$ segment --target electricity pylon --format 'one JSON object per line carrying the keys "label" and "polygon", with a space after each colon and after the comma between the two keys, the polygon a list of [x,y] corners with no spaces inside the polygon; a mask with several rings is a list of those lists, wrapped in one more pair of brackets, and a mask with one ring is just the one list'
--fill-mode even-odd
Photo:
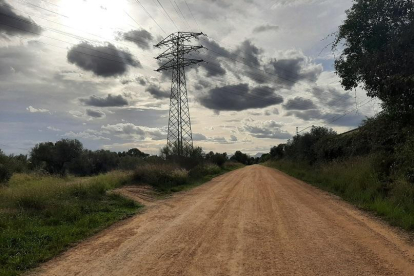
{"label": "electricity pylon", "polygon": [[156,72],[172,70],[172,79],[168,130],[167,145],[173,154],[180,156],[189,156],[193,148],[193,143],[189,108],[186,84],[185,67],[197,64],[204,60],[186,58],[187,55],[204,47],[202,46],[185,45],[186,42],[190,42],[192,39],[196,39],[204,33],[182,32],[178,32],[170,35],[154,46],[158,48],[165,46],[169,48],[155,59],[165,61],[165,62]]}

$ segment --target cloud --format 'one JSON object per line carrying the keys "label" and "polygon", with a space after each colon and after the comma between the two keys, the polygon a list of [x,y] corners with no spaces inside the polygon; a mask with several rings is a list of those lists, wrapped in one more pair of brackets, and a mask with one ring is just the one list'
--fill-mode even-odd
{"label": "cloud", "polygon": [[230,137],[230,141],[235,142],[239,141],[238,140],[238,138],[236,136],[232,135]]}
{"label": "cloud", "polygon": [[308,110],[306,111],[291,111],[285,114],[288,116],[294,116],[301,119],[305,121],[320,120],[329,125],[344,126],[350,126],[354,127],[360,125],[363,120],[366,119],[366,116],[358,113],[348,114],[344,117],[344,113],[329,113],[321,112],[318,110]]}
{"label": "cloud", "polygon": [[295,97],[294,99],[290,99],[283,107],[287,110],[306,110],[315,109],[317,108],[315,104],[310,99],[306,99],[301,97]]}
{"label": "cloud", "polygon": [[143,29],[139,30],[135,30],[124,33],[121,35],[123,39],[127,41],[132,42],[137,45],[140,49],[146,50],[150,49],[150,42],[154,39],[151,33]]}
{"label": "cloud", "polygon": [[293,136],[287,132],[281,129],[282,125],[279,123],[272,120],[268,121],[264,121],[244,120],[242,127],[238,128],[240,132],[244,133],[245,132],[256,138],[275,139],[289,139]]}
{"label": "cloud", "polygon": [[222,76],[226,75],[226,70],[222,65],[219,59],[221,57],[227,57],[231,55],[229,51],[219,45],[219,44],[212,40],[207,38],[201,38],[201,43],[207,50],[202,51],[197,58],[204,59],[206,62],[201,63],[200,66],[202,68],[207,72],[206,77],[215,77]]}
{"label": "cloud", "polygon": [[267,24],[266,25],[262,25],[258,26],[253,29],[253,33],[259,33],[271,31],[277,31],[281,28],[279,26]]}
{"label": "cloud", "polygon": [[61,130],[57,128],[50,126],[49,126],[46,128],[52,131],[58,132],[62,131]]}
{"label": "cloud", "polygon": [[79,99],[79,101],[88,106],[103,107],[115,107],[126,106],[128,105],[128,101],[120,95],[116,96],[112,96],[110,93],[106,98],[98,97],[94,95],[88,98],[84,99]]}
{"label": "cloud", "polygon": [[152,128],[141,126],[137,126],[131,123],[117,123],[119,124],[110,125],[110,124],[100,127],[104,130],[124,139],[139,140],[144,140],[145,138],[149,138],[156,141],[163,140],[167,138],[166,128]]}
{"label": "cloud", "polygon": [[274,93],[274,89],[270,87],[264,86],[257,87],[250,89],[248,84],[239,84],[237,85],[230,85],[212,89],[205,95],[199,97],[198,100],[204,107],[217,111],[239,111],[257,108],[262,108],[282,103],[284,98]]}
{"label": "cloud", "polygon": [[122,75],[126,73],[128,69],[128,65],[134,67],[142,67],[141,63],[133,58],[131,54],[125,51],[117,49],[115,46],[109,43],[104,46],[95,46],[86,42],[81,43],[72,47],[67,54],[67,58],[69,62],[76,65],[84,70],[93,72],[95,75],[103,77],[112,77]]}
{"label": "cloud", "polygon": [[0,0],[0,32],[10,36],[21,35],[40,35],[43,30],[42,28],[30,19],[19,15],[15,13],[12,6],[8,4],[5,0]]}
{"label": "cloud", "polygon": [[343,111],[348,109],[354,105],[353,98],[350,94],[346,93],[347,92],[343,93],[339,90],[334,87],[326,86],[315,86],[310,89],[311,94],[322,104],[336,111]]}
{"label": "cloud", "polygon": [[145,91],[150,93],[153,97],[157,99],[161,99],[170,98],[170,92],[168,91],[163,90],[158,86],[154,85],[150,85]]}
{"label": "cloud", "polygon": [[31,106],[30,106],[25,109],[31,113],[50,113],[50,111],[46,109],[37,109]]}
{"label": "cloud", "polygon": [[80,132],[76,133],[72,131],[68,132],[61,136],[68,138],[82,139],[93,140],[97,141],[98,140],[106,140],[108,141],[112,139],[98,135],[92,134],[88,132],[84,131],[85,132]]}
{"label": "cloud", "polygon": [[203,141],[207,140],[207,137],[205,135],[197,133],[194,133],[192,136],[194,141]]}
{"label": "cloud", "polygon": [[264,113],[264,115],[268,116],[275,115],[279,115],[279,110],[276,108],[274,108],[270,110],[266,110]]}
{"label": "cloud", "polygon": [[272,80],[280,85],[289,88],[293,87],[297,82],[305,81],[313,83],[317,81],[319,77],[323,70],[322,64],[315,64],[311,63],[310,59],[306,57],[303,53],[295,50],[289,50],[291,51],[281,52],[280,57],[271,59],[265,66],[265,69],[268,75],[273,75]]}
{"label": "cloud", "polygon": [[104,112],[97,110],[95,110],[87,109],[86,112],[87,115],[94,118],[102,118],[106,117],[106,114]]}

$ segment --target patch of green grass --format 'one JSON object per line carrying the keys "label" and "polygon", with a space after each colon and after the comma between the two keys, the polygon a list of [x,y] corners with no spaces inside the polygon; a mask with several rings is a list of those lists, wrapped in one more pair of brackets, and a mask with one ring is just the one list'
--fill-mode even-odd
{"label": "patch of green grass", "polygon": [[120,172],[115,172],[104,175],[87,178],[61,178],[45,176],[27,175],[14,175],[7,187],[0,189],[0,276],[18,275],[53,257],[75,243],[122,219],[126,218],[134,214],[140,206],[133,201],[114,194],[108,194],[107,191],[118,187],[131,180],[131,175]]}
{"label": "patch of green grass", "polygon": [[165,164],[147,165],[139,167],[135,170],[133,177],[135,181],[153,186],[161,196],[190,189],[205,183],[218,176],[227,172],[243,167],[241,163],[230,162],[221,168],[216,165],[208,163],[200,164],[188,172],[187,170],[181,169],[177,166],[172,164]]}
{"label": "patch of green grass", "polygon": [[275,168],[303,181],[335,194],[363,209],[371,211],[385,219],[393,225],[398,226],[407,230],[414,230],[414,186],[404,180],[395,180],[390,183],[384,181],[381,176],[377,173],[376,166],[376,156],[365,156],[351,159],[339,162],[334,162],[312,166],[305,164],[287,160],[269,161],[264,165]]}

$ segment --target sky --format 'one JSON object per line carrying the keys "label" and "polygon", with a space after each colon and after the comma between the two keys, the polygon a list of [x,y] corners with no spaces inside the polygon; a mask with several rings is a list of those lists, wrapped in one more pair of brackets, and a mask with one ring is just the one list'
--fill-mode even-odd
{"label": "sky", "polygon": [[335,73],[334,61],[341,51],[332,52],[329,45],[333,40],[333,35],[346,17],[345,11],[352,6],[352,0],[165,0],[0,0],[0,148],[7,154],[27,154],[35,144],[47,141],[54,142],[63,138],[78,139],[90,150],[105,149],[120,152],[134,147],[151,154],[157,154],[166,143],[168,125],[171,72],[155,72],[161,64],[154,58],[165,50],[153,46],[173,32],[202,32],[207,35],[191,43],[205,46],[190,57],[207,61],[186,69],[186,75],[194,144],[208,151],[233,153],[238,150],[254,155],[268,152],[271,147],[287,141],[296,134],[296,128],[304,132],[312,125],[329,127],[340,133],[355,128],[365,119],[381,111],[379,102],[366,97],[364,90],[344,91]]}

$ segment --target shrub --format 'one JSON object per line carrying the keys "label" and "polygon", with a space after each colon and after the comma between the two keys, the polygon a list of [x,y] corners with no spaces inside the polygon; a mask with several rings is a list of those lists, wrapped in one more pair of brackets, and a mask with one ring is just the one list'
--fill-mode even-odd
{"label": "shrub", "polygon": [[7,156],[0,150],[0,183],[4,183],[8,181],[12,175],[12,171],[10,167],[10,158]]}
{"label": "shrub", "polygon": [[145,163],[145,161],[141,158],[129,156],[127,156],[120,158],[120,159],[118,167],[121,170],[129,171],[131,170],[135,170],[138,166],[146,164]]}
{"label": "shrub", "polygon": [[140,182],[151,185],[159,189],[164,189],[175,186],[182,185],[186,183],[188,179],[188,175],[187,171],[176,166],[171,164],[148,164],[138,167],[134,172],[133,179]]}
{"label": "shrub", "polygon": [[220,167],[218,165],[210,163],[205,163],[197,166],[191,170],[190,169],[189,175],[190,177],[195,178],[201,178],[205,176],[214,175],[220,173],[221,171]]}

